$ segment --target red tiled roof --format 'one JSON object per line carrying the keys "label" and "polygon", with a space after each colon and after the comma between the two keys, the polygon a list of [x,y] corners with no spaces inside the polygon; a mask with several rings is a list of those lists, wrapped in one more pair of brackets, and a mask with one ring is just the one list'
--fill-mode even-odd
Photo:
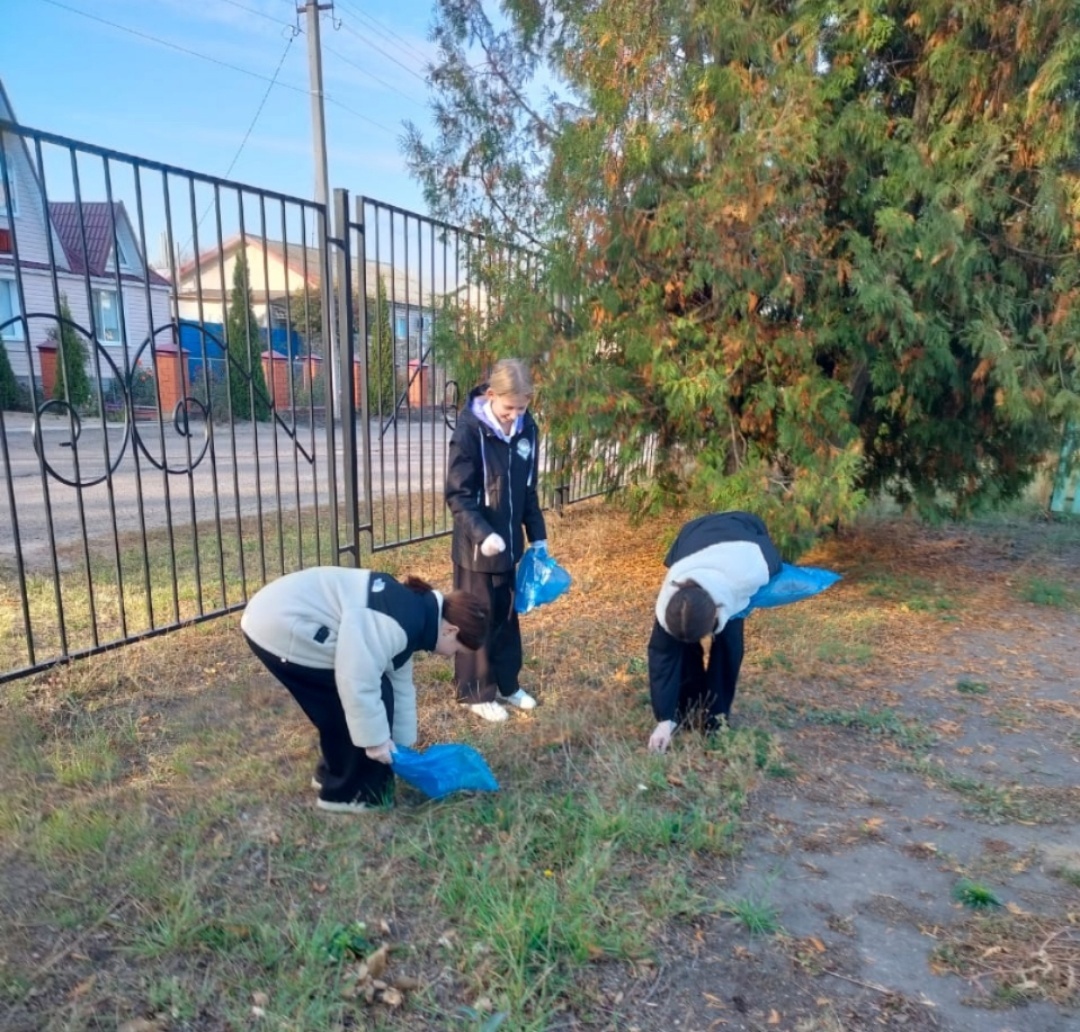
{"label": "red tiled roof", "polygon": [[[122,222],[131,227],[122,201],[111,204],[107,202],[49,202],[49,214],[65,252],[72,271],[78,273],[88,272],[93,277],[108,277],[116,274],[107,267],[113,250],[114,234],[114,219],[118,230]],[[169,285],[168,281],[147,266],[149,282],[154,285]],[[83,231],[85,231],[85,251],[83,244]]]}

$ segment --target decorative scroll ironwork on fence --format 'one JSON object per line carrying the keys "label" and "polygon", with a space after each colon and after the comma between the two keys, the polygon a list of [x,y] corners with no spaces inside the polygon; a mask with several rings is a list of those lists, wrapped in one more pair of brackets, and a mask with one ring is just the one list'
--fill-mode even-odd
{"label": "decorative scroll ironwork on fence", "polygon": [[[319,563],[362,563],[374,552],[449,532],[443,494],[446,453],[459,405],[491,365],[483,331],[503,305],[507,284],[537,281],[537,257],[391,205],[335,191],[333,207],[131,156],[0,121],[0,455],[5,483],[0,512],[0,682],[240,609],[254,590],[284,572]],[[543,451],[543,499],[548,506],[590,497],[604,486],[598,477],[560,475],[554,455]]]}

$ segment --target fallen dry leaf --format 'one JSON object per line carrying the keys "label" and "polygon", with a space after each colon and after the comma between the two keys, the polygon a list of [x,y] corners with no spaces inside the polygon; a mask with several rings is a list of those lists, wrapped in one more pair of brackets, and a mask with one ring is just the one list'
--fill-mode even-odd
{"label": "fallen dry leaf", "polygon": [[93,986],[96,979],[96,975],[92,975],[77,984],[70,994],[71,999],[77,999],[87,994]]}
{"label": "fallen dry leaf", "polygon": [[153,1020],[140,1017],[125,1022],[118,1026],[117,1032],[163,1032],[164,1026],[161,1022],[156,1019]]}
{"label": "fallen dry leaf", "polygon": [[389,946],[384,944],[368,957],[366,962],[369,975],[373,979],[379,979],[383,977],[387,968],[389,952]]}

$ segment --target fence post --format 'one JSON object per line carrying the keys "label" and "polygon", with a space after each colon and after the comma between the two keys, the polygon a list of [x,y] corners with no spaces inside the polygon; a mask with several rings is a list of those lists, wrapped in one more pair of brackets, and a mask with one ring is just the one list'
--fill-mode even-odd
{"label": "fence post", "polygon": [[1076,474],[1080,466],[1080,427],[1070,424],[1065,429],[1051,498],[1049,506],[1051,512],[1070,513],[1069,496],[1072,493],[1072,502],[1071,511],[1080,514],[1080,475]]}
{"label": "fence post", "polygon": [[334,288],[331,292],[335,309],[334,315],[338,342],[337,399],[341,420],[343,491],[342,506],[345,524],[344,529],[345,543],[337,541],[339,562],[345,553],[351,553],[353,567],[361,566],[358,527],[356,413],[352,372],[354,349],[354,323],[351,304],[352,284],[349,240],[348,191],[339,188],[334,190],[334,232],[336,249],[334,267]]}
{"label": "fence post", "polygon": [[355,198],[355,228],[358,240],[357,271],[358,310],[356,315],[357,359],[359,382],[355,392],[359,395],[357,403],[360,415],[361,437],[361,473],[364,500],[363,527],[367,530],[369,553],[374,553],[373,501],[372,494],[373,484],[371,454],[369,398],[370,371],[369,366],[367,299],[365,201],[363,195]]}

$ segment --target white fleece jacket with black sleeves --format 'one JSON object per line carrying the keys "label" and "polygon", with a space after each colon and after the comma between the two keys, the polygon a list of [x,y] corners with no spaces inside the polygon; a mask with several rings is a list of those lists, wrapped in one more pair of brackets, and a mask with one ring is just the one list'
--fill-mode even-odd
{"label": "white fleece jacket with black sleeves", "polygon": [[719,634],[730,618],[745,609],[754,593],[768,582],[771,573],[759,543],[747,541],[726,541],[711,545],[676,562],[668,571],[661,585],[655,607],[656,618],[664,629],[670,633],[666,623],[666,612],[672,596],[680,584],[693,581],[706,590],[717,607],[717,623],[712,633]]}
{"label": "white fleece jacket with black sleeves", "polygon": [[[391,578],[371,571],[336,567],[318,567],[285,575],[262,588],[250,601],[241,620],[242,630],[252,641],[284,661],[317,669],[332,669],[353,744],[362,748],[379,746],[392,736],[382,698],[381,679],[384,674],[391,680],[394,697],[393,739],[398,745],[411,746],[417,737],[416,690],[413,682],[411,653],[417,646],[416,623],[408,609],[434,606],[434,636],[426,647],[434,647],[443,598],[437,591],[425,596],[408,591]],[[388,608],[400,611],[405,624],[369,601],[382,601],[380,594],[385,590],[396,602]],[[412,642],[406,627],[411,624],[414,630]],[[426,624],[432,624],[431,613],[425,614]]]}
{"label": "white fleece jacket with black sleeves", "polygon": [[781,558],[760,518],[750,513],[736,511],[702,515],[683,526],[664,560],[667,572],[663,579],[654,608],[656,620],[647,650],[651,702],[657,721],[675,721],[679,703],[682,668],[688,646],[672,637],[666,621],[668,604],[679,585],[691,581],[705,589],[717,607],[717,618],[712,634],[720,634],[729,622],[749,604],[751,598],[782,566]]}

